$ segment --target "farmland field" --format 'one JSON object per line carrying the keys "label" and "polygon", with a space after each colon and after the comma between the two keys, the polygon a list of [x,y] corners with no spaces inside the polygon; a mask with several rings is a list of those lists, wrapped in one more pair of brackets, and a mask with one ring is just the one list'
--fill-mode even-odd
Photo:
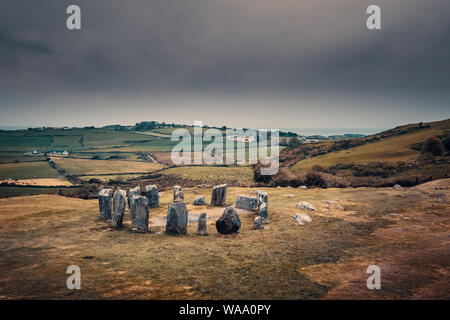
{"label": "farmland field", "polygon": [[11,179],[27,179],[50,178],[55,178],[59,176],[58,172],[52,168],[50,166],[47,161],[41,161],[37,162],[13,163],[4,164],[0,164],[0,180]]}
{"label": "farmland field", "polygon": [[73,175],[90,175],[114,173],[151,172],[163,168],[163,165],[151,162],[135,161],[107,160],[94,160],[82,159],[60,158],[53,158],[54,162],[60,167]]}

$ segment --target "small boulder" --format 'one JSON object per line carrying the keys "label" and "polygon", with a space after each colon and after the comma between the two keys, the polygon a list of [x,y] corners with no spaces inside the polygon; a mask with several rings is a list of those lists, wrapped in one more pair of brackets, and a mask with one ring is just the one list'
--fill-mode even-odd
{"label": "small boulder", "polygon": [[125,211],[126,203],[127,205],[126,191],[119,189],[114,193],[113,198],[113,213],[111,222],[112,226],[118,228],[122,227],[123,223],[123,216]]}
{"label": "small boulder", "polygon": [[155,185],[149,185],[145,187],[145,195],[149,201],[149,206],[152,207],[158,207],[159,205],[159,191],[157,186]]}
{"label": "small boulder", "polygon": [[238,195],[235,203],[235,207],[241,209],[248,210],[253,211],[251,210],[256,210],[258,206],[258,201],[257,197],[253,196],[248,196]]}
{"label": "small boulder", "polygon": [[302,201],[298,203],[295,206],[296,208],[308,210],[313,211],[317,210],[316,209],[314,206],[309,203],[305,201]]}
{"label": "small boulder", "polygon": [[309,187],[302,185],[304,186],[299,186],[298,189],[303,190],[307,190],[308,188]]}
{"label": "small boulder", "polygon": [[147,197],[138,195],[133,195],[131,201],[130,215],[131,221],[131,226],[140,230],[144,231],[148,231],[149,211],[149,205]]}
{"label": "small boulder", "polygon": [[199,196],[194,199],[194,205],[198,206],[201,205],[205,205],[206,203],[204,195],[200,196]]}
{"label": "small boulder", "polygon": [[207,235],[207,226],[206,221],[207,223],[207,217],[206,213],[201,213],[201,214],[198,219],[198,222],[197,235]]}
{"label": "small boulder", "polygon": [[99,216],[100,220],[102,220],[106,221],[111,219],[112,203],[112,198],[113,190],[111,189],[103,189],[98,193],[99,207],[100,214]]}
{"label": "small boulder", "polygon": [[224,206],[226,201],[227,188],[227,184],[223,184],[221,185],[214,186],[212,190],[211,205],[216,206]]}
{"label": "small boulder", "polygon": [[241,222],[238,215],[236,210],[232,207],[227,207],[222,215],[216,222],[216,227],[218,232],[222,234],[230,234],[237,233],[239,230],[241,226]]}
{"label": "small boulder", "polygon": [[263,229],[264,227],[264,219],[262,217],[258,216],[259,217],[255,217],[254,222],[253,229],[256,230]]}
{"label": "small boulder", "polygon": [[188,212],[186,206],[184,202],[176,202],[172,204],[169,204],[168,209],[167,219],[165,233],[173,235],[179,235],[186,234],[187,232]]}
{"label": "small boulder", "polygon": [[301,213],[297,213],[293,216],[293,220],[299,223],[301,225],[305,225],[303,224],[308,223],[312,222],[312,220],[307,214]]}
{"label": "small boulder", "polygon": [[175,203],[180,202],[184,202],[184,193],[182,188],[180,187],[182,186],[175,185],[173,189],[173,202]]}
{"label": "small boulder", "polygon": [[397,184],[396,183],[393,187],[394,189],[399,190],[403,189],[403,187],[401,185]]}

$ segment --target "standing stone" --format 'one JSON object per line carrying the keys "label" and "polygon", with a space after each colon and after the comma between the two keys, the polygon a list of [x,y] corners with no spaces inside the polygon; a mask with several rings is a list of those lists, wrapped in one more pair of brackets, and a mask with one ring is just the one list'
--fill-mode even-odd
{"label": "standing stone", "polygon": [[248,196],[238,195],[236,200],[235,207],[241,209],[248,210],[253,211],[251,210],[256,210],[258,206],[258,201],[257,197],[252,196]]}
{"label": "standing stone", "polygon": [[131,209],[131,204],[133,195],[141,195],[141,191],[139,186],[136,187],[131,189],[130,189],[128,193],[128,208]]}
{"label": "standing stone", "polygon": [[265,191],[261,191],[259,190],[255,192],[258,200],[258,210],[263,202],[267,204],[265,205],[268,205],[268,195]]}
{"label": "standing stone", "polygon": [[259,217],[255,217],[254,222],[254,227],[253,225],[254,230],[263,229],[264,227],[264,219],[262,217],[258,216]]}
{"label": "standing stone", "polygon": [[224,206],[226,201],[227,185],[225,184],[221,184],[223,185],[218,185],[213,187],[212,192],[211,205],[216,206]]}
{"label": "standing stone", "polygon": [[241,226],[241,222],[238,215],[236,210],[232,207],[227,207],[222,215],[216,222],[216,227],[218,232],[222,234],[228,234],[237,233],[239,230]]}
{"label": "standing stone", "polygon": [[194,205],[205,205],[206,203],[204,195],[197,197],[194,199]]}
{"label": "standing stone", "polygon": [[269,222],[268,205],[268,194],[264,191],[257,191],[256,193],[258,201],[258,212],[261,218],[262,216],[264,223],[268,223]]}
{"label": "standing stone", "polygon": [[114,227],[118,228],[122,227],[123,223],[123,216],[124,214],[127,201],[126,198],[126,192],[123,190],[119,189],[114,193],[113,198],[113,213],[112,220],[111,222]]}
{"label": "standing stone", "polygon": [[262,202],[258,210],[259,216],[263,219],[264,223],[268,223],[269,221],[269,217],[267,203],[263,202]]}
{"label": "standing stone", "polygon": [[99,202],[99,208],[100,214],[99,216],[100,220],[104,220],[106,221],[110,219],[111,219],[112,203],[112,193],[113,193],[112,189],[103,189],[99,192],[98,196]]}
{"label": "standing stone", "polygon": [[184,194],[183,190],[180,186],[176,185],[173,189],[173,202],[175,203],[180,202],[184,202]]}
{"label": "standing stone", "polygon": [[159,205],[159,191],[157,186],[155,185],[149,185],[145,187],[145,194],[146,196],[149,201],[149,206],[154,207],[158,207]]}
{"label": "standing stone", "polygon": [[130,215],[131,219],[131,226],[139,230],[148,231],[149,211],[149,207],[148,209],[149,203],[147,197],[138,195],[133,195],[131,201]]}
{"label": "standing stone", "polygon": [[165,231],[167,234],[178,235],[186,234],[187,232],[188,212],[186,206],[184,202],[176,202],[169,205],[168,210],[166,227]]}
{"label": "standing stone", "polygon": [[198,224],[197,235],[207,235],[207,227],[206,223],[207,221],[207,217],[206,213],[201,213],[201,214],[198,220]]}

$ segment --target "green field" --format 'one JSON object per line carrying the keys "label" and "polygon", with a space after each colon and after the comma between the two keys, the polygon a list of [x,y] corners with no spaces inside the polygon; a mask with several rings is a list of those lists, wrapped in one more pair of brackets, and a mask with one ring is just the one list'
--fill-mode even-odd
{"label": "green field", "polygon": [[28,179],[51,178],[57,178],[59,175],[57,171],[50,167],[47,161],[42,161],[38,162],[12,163],[4,164],[0,164],[0,180],[11,179]]}

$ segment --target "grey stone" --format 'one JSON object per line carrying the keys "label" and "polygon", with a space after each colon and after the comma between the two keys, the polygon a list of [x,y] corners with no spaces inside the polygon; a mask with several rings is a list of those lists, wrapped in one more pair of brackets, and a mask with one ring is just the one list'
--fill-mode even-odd
{"label": "grey stone", "polygon": [[126,203],[127,205],[126,191],[119,189],[114,193],[113,198],[113,211],[112,220],[111,222],[113,226],[118,228],[122,227],[123,223],[123,216],[125,211]]}
{"label": "grey stone", "polygon": [[204,195],[200,196],[199,196],[194,199],[194,205],[205,205],[206,203]]}
{"label": "grey stone", "polygon": [[317,209],[314,206],[309,203],[305,201],[302,201],[298,203],[294,206],[297,208],[307,210],[314,211]]}
{"label": "grey stone", "polygon": [[302,185],[304,186],[299,186],[298,189],[305,190],[309,189],[307,188],[309,187]]}
{"label": "grey stone", "polygon": [[133,195],[131,201],[130,215],[131,221],[131,226],[139,230],[148,231],[149,211],[149,203],[147,197],[138,195]]}
{"label": "grey stone", "polygon": [[176,202],[172,204],[169,204],[168,209],[167,219],[165,232],[168,234],[177,235],[187,234],[188,211],[184,202]]}
{"label": "grey stone", "polygon": [[257,189],[256,194],[258,201],[258,211],[259,209],[259,208],[263,202],[267,204],[268,206],[268,195],[265,191],[259,190],[258,191]]}
{"label": "grey stone", "polygon": [[221,185],[214,186],[212,190],[211,205],[216,206],[224,206],[226,201],[227,188],[227,184],[223,184]]}
{"label": "grey stone", "polygon": [[224,234],[230,234],[237,233],[239,230],[241,226],[241,222],[238,215],[236,210],[232,207],[227,207],[222,215],[216,222],[216,228],[219,233]]}
{"label": "grey stone", "polygon": [[297,222],[301,225],[304,225],[305,223],[309,223],[313,220],[306,214],[302,213],[297,213],[293,216],[293,220]]}
{"label": "grey stone", "polygon": [[254,222],[253,228],[254,230],[263,229],[264,227],[264,219],[262,217],[258,216],[259,217],[255,217]]}
{"label": "grey stone", "polygon": [[100,220],[110,220],[111,218],[112,204],[112,198],[113,190],[111,189],[103,189],[98,193],[99,207],[100,214],[99,216]]}
{"label": "grey stone", "polygon": [[128,193],[128,208],[131,209],[132,196],[135,195],[141,195],[141,191],[140,186],[136,186],[138,187],[132,188],[130,189]]}
{"label": "grey stone", "polygon": [[248,210],[253,211],[251,210],[256,210],[258,206],[258,201],[257,197],[252,196],[248,196],[238,195],[236,200],[235,207],[241,209]]}
{"label": "grey stone", "polygon": [[198,224],[197,235],[207,235],[207,226],[206,221],[207,223],[207,217],[206,213],[202,213],[198,219]]}
{"label": "grey stone", "polygon": [[392,187],[395,189],[400,190],[404,188],[400,185],[398,184],[396,184]]}
{"label": "grey stone", "polygon": [[268,223],[269,221],[268,207],[266,202],[262,202],[258,210],[259,216],[263,219],[265,223]]}
{"label": "grey stone", "polygon": [[158,207],[159,205],[159,191],[157,186],[155,185],[149,185],[145,187],[145,195],[149,201],[149,206],[152,207]]}
{"label": "grey stone", "polygon": [[176,185],[173,189],[173,201],[174,203],[179,202],[184,202],[184,194],[183,190],[180,186]]}

